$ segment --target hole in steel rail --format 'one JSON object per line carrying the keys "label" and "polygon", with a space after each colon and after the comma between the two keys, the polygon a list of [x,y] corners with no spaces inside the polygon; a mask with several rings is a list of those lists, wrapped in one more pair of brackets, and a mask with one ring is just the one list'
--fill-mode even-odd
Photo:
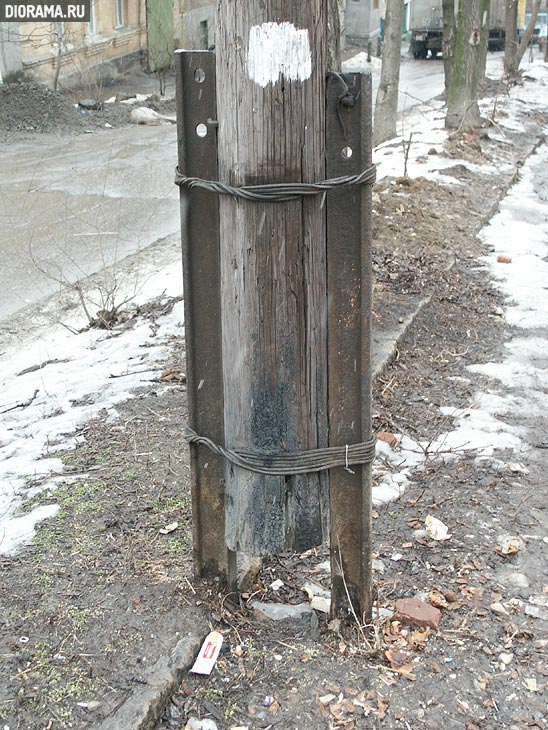
{"label": "hole in steel rail", "polygon": [[347,146],[342,149],[342,157],[345,159],[349,159],[351,158],[353,154],[353,150],[351,147]]}
{"label": "hole in steel rail", "polygon": [[196,129],[196,133],[200,138],[204,138],[206,137],[208,133],[208,129],[206,125],[207,124],[201,123],[197,125]]}
{"label": "hole in steel rail", "polygon": [[204,82],[206,77],[205,70],[200,67],[199,67],[195,69],[194,76],[195,81],[200,84]]}

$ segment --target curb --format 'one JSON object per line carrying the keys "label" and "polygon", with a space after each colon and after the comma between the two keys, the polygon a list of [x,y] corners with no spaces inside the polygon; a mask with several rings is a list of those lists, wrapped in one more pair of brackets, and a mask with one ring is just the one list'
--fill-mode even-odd
{"label": "curb", "polygon": [[382,375],[384,371],[397,355],[399,345],[412,326],[415,320],[422,311],[431,301],[431,295],[428,295],[417,303],[402,323],[395,326],[390,330],[382,334],[375,333],[374,327],[372,331],[372,369],[371,376],[373,382]]}
{"label": "curb", "polygon": [[98,724],[92,725],[92,730],[152,730],[158,721],[171,697],[175,693],[182,681],[185,674],[191,665],[200,647],[203,638],[196,635],[190,635],[179,641],[169,656],[160,658],[146,674],[143,688],[133,693],[114,714],[106,718]]}

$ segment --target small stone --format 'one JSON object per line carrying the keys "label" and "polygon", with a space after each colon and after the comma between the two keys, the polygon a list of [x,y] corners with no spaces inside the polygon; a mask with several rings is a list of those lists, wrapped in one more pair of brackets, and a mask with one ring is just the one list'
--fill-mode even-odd
{"label": "small stone", "polygon": [[315,572],[320,572],[328,574],[332,571],[331,570],[330,560],[327,560],[320,563],[316,566]]}
{"label": "small stone", "polygon": [[218,730],[217,724],[212,720],[207,718],[201,719],[194,717],[190,717],[187,722],[185,726],[185,730]]}
{"label": "small stone", "polygon": [[506,666],[507,666],[512,662],[514,655],[513,653],[507,653],[503,652],[499,654],[499,658],[502,663]]}
{"label": "small stone", "polygon": [[307,593],[310,600],[312,600],[315,596],[319,596],[328,599],[331,597],[331,592],[322,586],[315,583],[307,582],[303,585],[303,590]]}
{"label": "small stone", "polygon": [[374,558],[372,561],[372,570],[379,573],[383,574],[385,571],[385,566],[382,560],[378,559],[379,558]]}
{"label": "small stone", "polygon": [[394,615],[394,611],[392,609],[383,607],[378,608],[374,605],[372,608],[372,616],[373,620],[391,619]]}
{"label": "small stone", "polygon": [[99,708],[103,703],[99,701],[93,700],[91,701],[83,702],[79,702],[78,701],[77,706],[85,710],[87,710],[91,712]]}
{"label": "small stone", "polygon": [[277,603],[265,603],[257,601],[252,601],[251,606],[256,611],[275,621],[286,620],[298,620],[304,615],[312,613],[312,607],[308,604],[289,605]]}
{"label": "small stone", "polygon": [[441,611],[429,604],[417,598],[410,599],[401,599],[396,601],[394,619],[399,621],[403,624],[429,627],[437,631],[441,620]]}
{"label": "small stone", "polygon": [[327,705],[331,703],[331,702],[337,698],[334,694],[329,693],[318,698],[320,703],[323,705]]}
{"label": "small stone", "polygon": [[502,535],[497,538],[497,540],[499,551],[502,555],[510,555],[514,554],[518,552],[524,548],[524,541],[518,536]]}
{"label": "small stone", "polygon": [[311,601],[311,608],[320,612],[328,614],[330,611],[330,606],[331,602],[330,598],[328,598],[321,596],[314,596]]}
{"label": "small stone", "polygon": [[507,610],[501,602],[496,602],[490,605],[490,610],[495,613],[502,615],[509,615]]}
{"label": "small stone", "polygon": [[500,574],[499,579],[501,582],[519,589],[524,589],[528,588],[530,584],[528,578],[522,573],[518,571],[515,572]]}

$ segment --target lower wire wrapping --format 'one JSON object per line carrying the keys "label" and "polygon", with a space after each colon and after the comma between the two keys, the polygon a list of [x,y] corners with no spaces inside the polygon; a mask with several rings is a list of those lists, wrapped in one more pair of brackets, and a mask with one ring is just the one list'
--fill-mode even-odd
{"label": "lower wire wrapping", "polygon": [[376,438],[372,437],[367,441],[357,444],[320,448],[312,450],[280,454],[265,455],[244,449],[228,449],[205,437],[199,435],[190,427],[186,426],[183,434],[187,443],[205,446],[213,452],[221,456],[231,463],[246,470],[264,475],[277,476],[289,476],[323,471],[336,467],[343,467],[347,468],[351,465],[360,465],[372,463],[375,457]]}

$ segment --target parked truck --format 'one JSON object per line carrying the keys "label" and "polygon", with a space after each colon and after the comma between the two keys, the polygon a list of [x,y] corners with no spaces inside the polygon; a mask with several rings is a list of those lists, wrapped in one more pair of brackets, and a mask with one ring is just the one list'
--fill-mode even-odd
{"label": "parked truck", "polygon": [[[442,6],[441,0],[416,0],[412,5],[411,30],[411,41],[410,50],[415,59],[435,58],[442,53],[443,43],[443,29]],[[499,51],[504,49],[505,39],[505,0],[491,0],[490,7],[489,29],[488,50],[493,51]]]}

